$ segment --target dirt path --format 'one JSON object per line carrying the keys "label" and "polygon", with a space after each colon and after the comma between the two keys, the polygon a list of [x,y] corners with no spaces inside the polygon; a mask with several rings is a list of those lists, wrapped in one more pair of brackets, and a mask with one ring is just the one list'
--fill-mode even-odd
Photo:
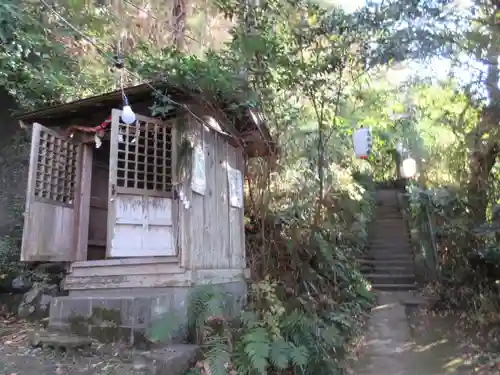
{"label": "dirt path", "polygon": [[86,352],[66,353],[48,349],[35,348],[31,347],[28,337],[30,331],[35,328],[31,324],[6,319],[0,321],[0,375],[75,375],[79,374],[92,375],[125,375],[136,374],[133,357],[126,350],[113,346],[95,345]]}
{"label": "dirt path", "polygon": [[500,374],[500,368],[484,351],[484,346],[477,337],[459,329],[459,322],[456,317],[436,317],[421,311],[410,312],[402,302],[410,297],[409,293],[387,292],[379,292],[377,306],[373,309],[366,336],[359,354],[353,366],[352,373],[356,375],[437,375],[453,374],[458,375],[485,374],[484,375]]}

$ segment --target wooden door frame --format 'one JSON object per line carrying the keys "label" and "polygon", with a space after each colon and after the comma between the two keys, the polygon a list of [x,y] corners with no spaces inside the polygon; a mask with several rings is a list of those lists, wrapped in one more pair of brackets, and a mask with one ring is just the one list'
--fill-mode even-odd
{"label": "wooden door frame", "polygon": [[76,233],[77,233],[75,246],[76,250],[76,261],[86,261],[88,253],[88,244],[90,204],[91,196],[92,173],[93,153],[93,145],[87,143],[82,145],[81,167],[78,174],[78,184],[77,188],[78,194],[76,202],[77,208]]}

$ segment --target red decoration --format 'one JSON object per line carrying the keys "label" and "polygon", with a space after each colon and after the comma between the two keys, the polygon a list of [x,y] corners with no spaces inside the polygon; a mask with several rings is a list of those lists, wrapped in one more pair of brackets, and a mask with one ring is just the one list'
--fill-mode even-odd
{"label": "red decoration", "polygon": [[67,131],[68,136],[72,135],[75,131],[78,131],[86,133],[96,133],[102,131],[106,128],[111,124],[111,116],[108,117],[108,118],[99,125],[95,127],[89,127],[74,125],[69,127]]}

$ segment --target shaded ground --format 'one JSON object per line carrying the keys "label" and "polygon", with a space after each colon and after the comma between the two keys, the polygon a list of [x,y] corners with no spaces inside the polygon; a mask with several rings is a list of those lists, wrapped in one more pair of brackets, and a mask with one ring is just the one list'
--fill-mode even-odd
{"label": "shaded ground", "polygon": [[377,306],[373,309],[367,332],[358,355],[352,366],[351,373],[358,375],[437,375],[454,374],[459,375],[482,374],[487,375],[500,374],[500,368],[497,364],[492,353],[498,349],[498,331],[465,326],[466,319],[455,316],[437,316],[429,313],[424,310],[413,310],[405,307],[402,302],[409,299],[408,293],[379,292]]}
{"label": "shaded ground", "polygon": [[124,348],[113,346],[95,345],[85,352],[80,351],[72,353],[66,353],[52,349],[32,348],[29,343],[28,334],[34,327],[29,324],[3,319],[0,323],[0,375],[49,375],[83,374],[87,375],[140,374],[137,370],[141,367],[135,358],[134,353],[128,351]]}
{"label": "shaded ground", "polygon": [[[358,355],[349,372],[355,375],[465,375],[478,374],[487,375],[500,374],[500,366],[497,365],[495,352],[500,352],[500,329],[491,329],[466,326],[467,318],[454,316],[437,316],[422,310],[411,311],[401,303],[409,298],[403,293],[387,293],[379,293],[377,306],[373,309],[367,332]],[[79,374],[92,375],[137,375],[149,372],[138,359],[138,354],[123,347],[96,345],[84,352],[66,353],[49,349],[31,348],[28,337],[29,333],[34,327],[30,324],[5,319],[0,321],[0,375],[75,375]]]}

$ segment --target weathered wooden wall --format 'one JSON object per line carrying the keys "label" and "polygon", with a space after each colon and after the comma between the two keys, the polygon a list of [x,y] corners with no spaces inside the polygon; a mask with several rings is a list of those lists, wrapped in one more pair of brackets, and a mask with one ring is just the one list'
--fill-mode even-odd
{"label": "weathered wooden wall", "polygon": [[190,117],[187,124],[190,135],[195,141],[195,146],[202,145],[205,155],[206,188],[204,196],[192,191],[189,185],[184,190],[190,203],[189,209],[181,206],[179,214],[182,225],[179,235],[179,245],[182,251],[181,261],[184,267],[194,269],[245,269],[244,214],[244,209],[231,206],[229,200],[229,191],[226,164],[244,173],[244,165],[243,150],[230,145],[226,137],[203,125],[198,121]]}

